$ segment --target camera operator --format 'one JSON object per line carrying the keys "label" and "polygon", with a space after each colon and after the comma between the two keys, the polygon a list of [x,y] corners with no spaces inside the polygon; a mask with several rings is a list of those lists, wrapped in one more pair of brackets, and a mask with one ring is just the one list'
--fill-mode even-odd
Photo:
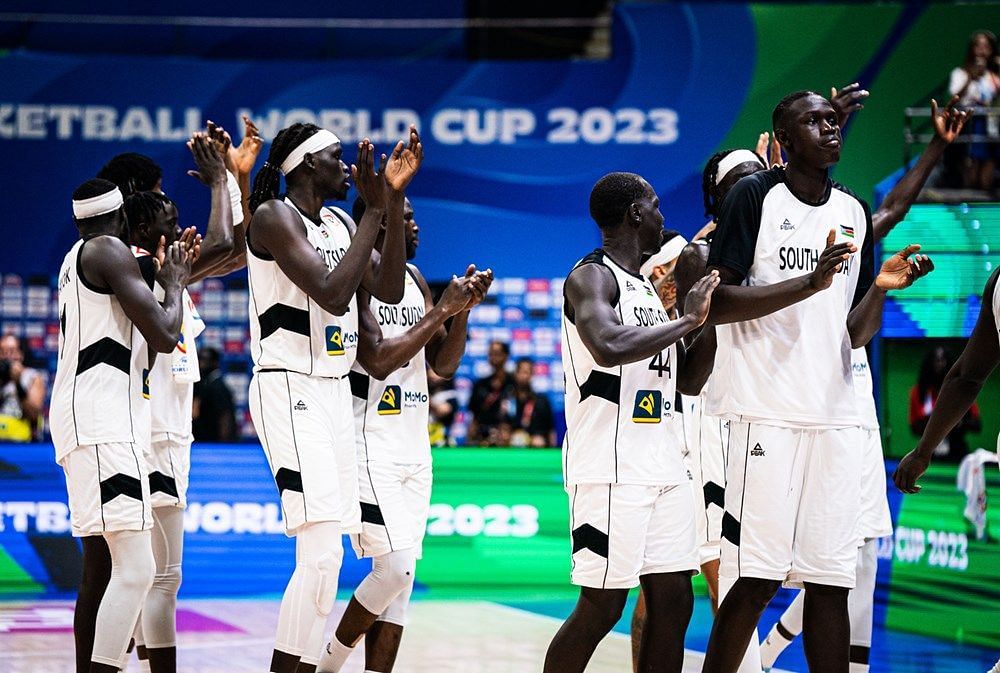
{"label": "camera operator", "polygon": [[27,350],[25,342],[13,335],[4,335],[0,340],[0,441],[11,441],[26,442],[41,439],[41,421],[46,395],[46,386],[44,378],[38,370],[25,366],[24,361]]}

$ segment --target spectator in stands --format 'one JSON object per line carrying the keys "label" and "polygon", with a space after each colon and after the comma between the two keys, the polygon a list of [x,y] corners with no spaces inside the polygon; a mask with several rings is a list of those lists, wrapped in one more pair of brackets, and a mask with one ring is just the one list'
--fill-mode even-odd
{"label": "spectator in stands", "polygon": [[[937,346],[927,353],[921,365],[917,384],[910,390],[909,417],[910,428],[915,436],[920,437],[923,433],[935,404],[945,376],[954,362],[952,354],[942,346]],[[967,432],[977,433],[982,429],[978,406],[974,402],[969,411],[958,425],[934,451],[934,456],[958,463],[968,452],[968,445],[964,437]]]}
{"label": "spectator in stands", "polygon": [[193,420],[192,429],[195,441],[204,442],[230,442],[238,439],[233,397],[222,377],[219,351],[213,347],[198,348],[199,364],[202,379],[194,384],[193,399]]}
{"label": "spectator in stands", "polygon": [[471,417],[466,442],[473,445],[497,445],[497,431],[503,418],[502,409],[502,402],[510,393],[510,389],[513,385],[513,380],[506,370],[510,352],[509,344],[499,341],[494,341],[489,345],[488,358],[493,371],[489,376],[476,380],[473,386],[469,406]]}
{"label": "spectator in stands", "polygon": [[451,428],[454,422],[458,406],[457,392],[452,381],[438,376],[432,368],[428,368],[427,372],[429,395],[429,433],[431,445],[435,447],[452,445]]}
{"label": "spectator in stands", "polygon": [[[966,107],[987,107],[992,105],[1000,92],[1000,64],[998,60],[996,36],[991,31],[979,30],[971,36],[963,64],[952,71],[949,84],[950,94],[959,96],[959,105]],[[1000,147],[995,143],[972,143],[968,145],[963,185],[967,188],[989,190],[993,189],[994,179]],[[973,117],[967,128],[969,133],[986,136],[989,126],[986,117],[979,115]]]}
{"label": "spectator in stands", "polygon": [[534,370],[533,360],[526,358],[522,358],[517,361],[513,379],[512,395],[505,400],[505,413],[510,425],[510,440],[508,444],[515,446],[546,447],[555,446],[555,434],[553,413],[548,397],[544,394],[538,394],[533,390],[532,381]]}
{"label": "spectator in stands", "polygon": [[0,338],[0,441],[23,442],[41,440],[42,419],[46,396],[46,382],[41,372],[25,365],[26,357],[30,357],[30,350],[24,340],[9,334]]}

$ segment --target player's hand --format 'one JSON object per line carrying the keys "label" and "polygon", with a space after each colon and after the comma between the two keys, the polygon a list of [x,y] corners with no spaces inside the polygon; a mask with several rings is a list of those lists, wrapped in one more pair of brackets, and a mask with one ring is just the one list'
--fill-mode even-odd
{"label": "player's hand", "polygon": [[470,310],[474,307],[482,302],[487,294],[494,278],[492,269],[488,269],[484,271],[477,271],[476,266],[473,264],[467,268],[466,277],[470,279],[470,284],[472,295],[464,310]]}
{"label": "player's hand", "polygon": [[[374,164],[375,148],[368,138],[364,138],[358,145],[357,164],[351,166],[351,174],[360,197],[362,198],[368,207],[384,210],[387,202],[387,183],[380,174],[376,173]],[[384,173],[386,160],[383,154],[381,164]]]}
{"label": "player's hand", "polygon": [[188,255],[192,256],[191,264],[194,264],[200,256],[201,245],[202,241],[202,236],[198,233],[196,228],[192,226],[185,229],[177,239],[181,243]]}
{"label": "player's hand", "polygon": [[905,248],[888,258],[883,264],[875,281],[877,287],[884,290],[898,290],[907,288],[920,278],[934,270],[934,265],[931,259],[925,255],[914,255],[922,247],[918,244],[910,244]]}
{"label": "player's hand", "polygon": [[766,130],[765,132],[760,133],[754,150],[756,154],[762,157],[767,157],[769,142],[770,134]]}
{"label": "player's hand", "polygon": [[242,120],[244,124],[244,136],[239,146],[231,146],[228,151],[228,160],[234,173],[238,176],[250,174],[257,160],[263,145],[263,141],[260,137],[259,130],[248,116],[243,115]]}
{"label": "player's hand", "polygon": [[831,229],[828,234],[825,251],[821,254],[816,267],[810,275],[810,286],[817,291],[829,288],[832,284],[834,275],[841,270],[842,266],[857,249],[855,244],[846,242],[834,244],[836,233]]}
{"label": "player's hand", "polygon": [[851,115],[864,107],[863,102],[870,94],[870,92],[861,88],[860,84],[856,82],[843,87],[838,91],[836,87],[831,87],[830,103],[834,108],[837,114],[839,125],[843,127]]}
{"label": "player's hand", "polygon": [[397,143],[390,156],[384,172],[385,179],[393,190],[399,192],[404,191],[419,169],[423,160],[423,148],[416,127],[412,125],[410,127],[409,144],[405,146],[401,140]]}
{"label": "player's hand", "polygon": [[206,133],[196,132],[187,143],[187,147],[191,152],[198,169],[186,171],[188,175],[197,179],[208,187],[220,182],[225,185],[226,179],[226,169],[222,158],[223,154],[219,153],[213,145],[214,141]]}
{"label": "player's hand", "polygon": [[464,310],[472,297],[471,280],[468,276],[459,277],[454,275],[442,294],[438,304],[441,308],[449,317],[457,314]]}
{"label": "player's hand", "polygon": [[771,141],[769,149],[768,162],[770,167],[783,167],[787,164],[782,155],[782,148],[776,136],[774,136]]}
{"label": "player's hand", "polygon": [[919,492],[921,488],[917,483],[918,479],[925,473],[929,466],[930,462],[930,457],[926,457],[922,455],[915,450],[912,450],[900,461],[892,478],[897,488],[903,493],[914,494]]}
{"label": "player's hand", "polygon": [[955,106],[959,100],[959,95],[954,95],[943,111],[939,115],[937,100],[931,99],[931,114],[935,130],[935,135],[947,143],[952,143],[961,131],[970,116],[970,111],[956,109]]}
{"label": "player's hand", "polygon": [[714,291],[721,282],[718,271],[714,270],[696,282],[688,292],[684,304],[684,314],[694,317],[697,323],[696,327],[704,324],[707,319],[711,303],[711,298]]}
{"label": "player's hand", "polygon": [[182,288],[186,285],[191,273],[192,261],[191,257],[179,239],[166,248],[163,263],[157,274],[157,281],[165,287],[176,285]]}

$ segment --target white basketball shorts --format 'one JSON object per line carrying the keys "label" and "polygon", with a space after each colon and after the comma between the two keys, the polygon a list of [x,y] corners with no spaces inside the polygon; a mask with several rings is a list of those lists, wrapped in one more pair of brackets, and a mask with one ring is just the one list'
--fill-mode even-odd
{"label": "white basketball shorts", "polygon": [[255,373],[250,385],[249,402],[252,420],[272,471],[280,498],[287,535],[293,536],[303,524],[326,521],[339,521],[344,533],[360,531],[360,515],[354,422],[350,386],[346,376],[340,379],[312,377],[293,372],[266,371]]}
{"label": "white basketball shorts", "polygon": [[152,442],[148,458],[149,480],[152,508],[171,506],[185,508],[190,469],[191,438],[183,440],[172,438]]}
{"label": "white basketball shorts", "polygon": [[682,416],[685,427],[686,442],[689,449],[688,466],[693,478],[696,508],[697,539],[699,544],[699,559],[703,564],[720,558],[721,525],[723,516],[726,479],[725,466],[729,440],[729,421],[702,413],[700,403],[690,414],[687,408]]}
{"label": "white basketball shorts", "polygon": [[626,589],[638,586],[640,575],[685,571],[697,573],[699,566],[697,550],[694,505],[690,481],[679,485],[656,486],[617,484],[585,484],[569,485],[572,544],[572,583],[581,586],[606,589]]}
{"label": "white basketball shorts", "polygon": [[430,463],[416,464],[401,464],[385,462],[367,461],[359,466],[359,487],[362,528],[361,533],[351,535],[352,544],[359,558],[380,556],[398,550],[415,549],[417,558],[422,558],[422,545],[427,523],[432,485],[432,467]]}
{"label": "white basketball shorts", "polygon": [[732,421],[731,426],[720,575],[729,578],[747,577],[785,581],[787,585],[801,587],[803,582],[852,588],[855,582],[861,497],[861,475],[863,462],[863,444],[860,428],[816,429],[791,428]]}
{"label": "white basketball shorts", "polygon": [[892,521],[887,496],[887,483],[881,439],[879,429],[870,429],[862,428],[861,432],[864,449],[861,494],[861,518],[859,526],[859,545],[863,545],[865,540],[892,535]]}
{"label": "white basketball shorts", "polygon": [[132,443],[110,443],[79,446],[66,455],[61,461],[66,477],[72,532],[77,537],[97,535],[109,532],[149,530],[152,526],[150,495],[146,459],[140,446]]}

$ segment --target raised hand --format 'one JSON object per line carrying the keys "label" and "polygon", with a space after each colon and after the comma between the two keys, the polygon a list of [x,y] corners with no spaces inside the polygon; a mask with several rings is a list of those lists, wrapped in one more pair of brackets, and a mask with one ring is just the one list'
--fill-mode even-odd
{"label": "raised hand", "polygon": [[761,133],[760,132],[755,148],[755,153],[761,157],[767,157],[770,133],[766,131]]}
{"label": "raised hand", "polygon": [[970,116],[970,111],[956,109],[955,106],[959,100],[959,95],[954,95],[943,111],[939,114],[937,100],[931,99],[931,114],[936,136],[947,143],[952,143],[961,131]]}
{"label": "raised hand", "polygon": [[918,479],[925,473],[929,466],[930,462],[930,458],[921,455],[914,449],[904,456],[899,463],[893,475],[893,480],[896,486],[902,493],[913,494],[920,492],[921,488],[917,483]]}
{"label": "raised hand", "polygon": [[[375,148],[368,138],[364,138],[358,145],[357,164],[351,165],[351,174],[360,197],[361,197],[369,208],[385,209],[387,201],[387,185],[382,176],[375,172],[374,162]],[[384,155],[380,166],[385,166],[385,160]]]}
{"label": "raised hand", "polygon": [[226,170],[223,160],[224,154],[219,153],[214,146],[217,141],[212,140],[207,134],[198,131],[187,143],[187,147],[191,152],[198,169],[186,171],[188,175],[197,179],[205,185],[210,186],[220,181],[226,183]]}
{"label": "raised hand", "polygon": [[392,189],[398,192],[404,190],[418,171],[423,160],[423,148],[416,127],[411,125],[410,129],[409,144],[404,147],[402,140],[397,143],[390,156],[384,173],[386,181]]}
{"label": "raised hand", "polygon": [[843,263],[858,249],[855,244],[846,242],[834,244],[836,233],[831,228],[826,241],[826,247],[820,257],[816,267],[810,275],[810,286],[817,290],[828,289],[832,284],[834,275],[841,270]]}
{"label": "raised hand", "polygon": [[470,310],[484,300],[494,279],[493,271],[489,268],[484,271],[477,271],[475,264],[470,264],[467,268],[465,277],[470,279],[472,295],[464,310]]}
{"label": "raised hand", "polygon": [[229,162],[233,171],[236,175],[249,175],[255,164],[264,143],[260,136],[259,130],[248,116],[243,115],[242,119],[244,124],[244,136],[239,146],[230,146],[228,152]]}
{"label": "raised hand", "polygon": [[925,255],[916,255],[911,259],[909,257],[921,249],[920,244],[910,244],[905,248],[888,258],[883,264],[878,275],[875,280],[875,284],[880,288],[886,290],[898,290],[907,288],[920,278],[933,271],[934,265],[931,259]]}
{"label": "raised hand", "polygon": [[786,161],[782,158],[781,146],[776,136],[771,140],[768,158],[768,163],[770,167],[783,167],[786,165]]}
{"label": "raised hand", "polygon": [[690,315],[695,318],[699,327],[707,320],[711,303],[711,296],[720,283],[719,271],[713,270],[696,282],[688,292],[684,304],[684,316]]}
{"label": "raised hand", "polygon": [[174,285],[183,287],[187,284],[191,271],[193,259],[200,251],[196,245],[194,254],[189,254],[179,239],[166,248],[163,262],[157,274],[157,281],[165,287]]}
{"label": "raised hand", "polygon": [[843,87],[838,91],[836,87],[831,87],[831,91],[830,102],[837,113],[839,124],[842,128],[851,115],[864,107],[863,103],[864,99],[871,95],[869,91],[862,89],[860,84],[856,82]]}
{"label": "raised hand", "polygon": [[202,240],[202,236],[197,233],[197,229],[193,226],[185,229],[177,239],[182,245],[187,253],[192,256],[192,265],[200,256],[200,248]]}
{"label": "raised hand", "polygon": [[463,311],[471,300],[472,292],[472,286],[471,279],[467,276],[459,277],[454,275],[451,280],[440,297],[438,304],[445,312],[449,316],[453,316]]}

